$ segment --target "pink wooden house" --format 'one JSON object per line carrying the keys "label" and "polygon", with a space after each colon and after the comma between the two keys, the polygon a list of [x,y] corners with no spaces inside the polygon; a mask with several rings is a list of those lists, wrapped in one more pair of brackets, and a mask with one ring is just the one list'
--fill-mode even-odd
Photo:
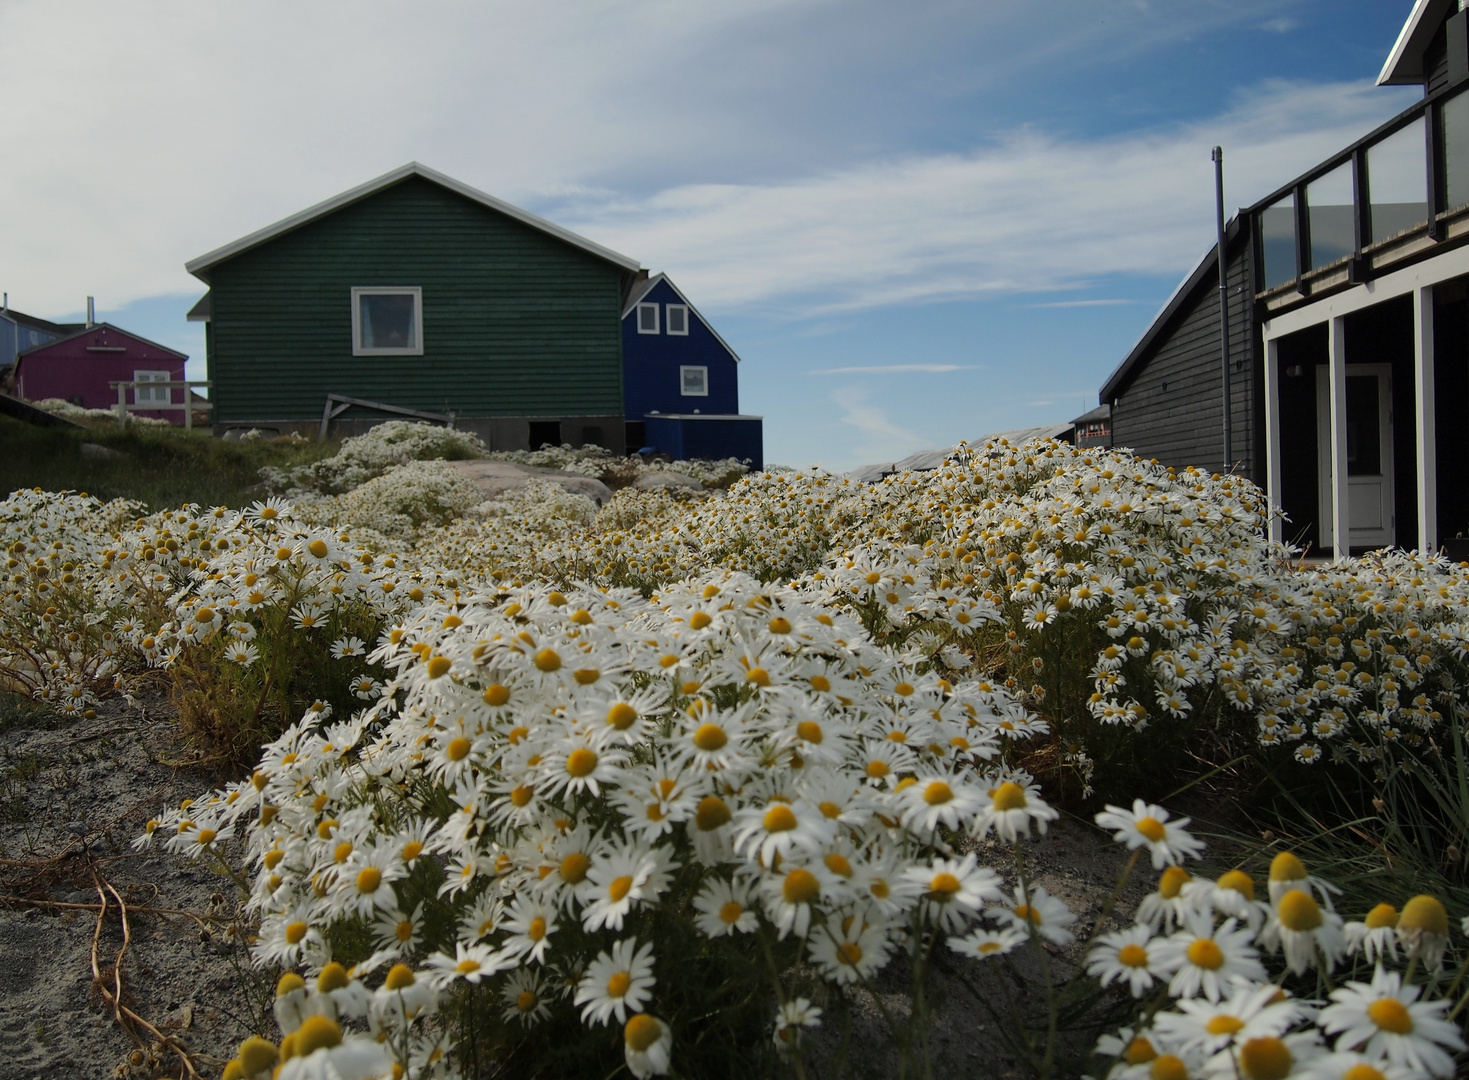
{"label": "pink wooden house", "polygon": [[[20,352],[16,360],[15,385],[18,396],[33,401],[59,397],[86,408],[109,409],[117,406],[117,391],[110,383],[130,381],[183,381],[187,356],[106,323],[97,323],[58,339]],[[140,387],[127,392],[127,403],[144,405],[150,402],[184,404],[186,388]],[[181,426],[186,418],[183,409],[161,410],[132,411],[130,415],[153,417]]]}

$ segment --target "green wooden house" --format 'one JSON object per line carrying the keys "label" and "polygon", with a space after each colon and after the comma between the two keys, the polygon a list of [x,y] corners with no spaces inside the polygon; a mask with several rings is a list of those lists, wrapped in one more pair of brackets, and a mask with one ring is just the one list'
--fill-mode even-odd
{"label": "green wooden house", "polygon": [[619,452],[623,449],[622,307],[639,273],[639,263],[415,162],[190,261],[185,268],[210,286],[188,317],[204,323],[217,431],[251,427],[316,434],[329,423],[333,436],[355,434],[385,419],[404,415],[453,416],[455,425],[478,433],[495,449],[521,449],[547,442],[597,443]]}

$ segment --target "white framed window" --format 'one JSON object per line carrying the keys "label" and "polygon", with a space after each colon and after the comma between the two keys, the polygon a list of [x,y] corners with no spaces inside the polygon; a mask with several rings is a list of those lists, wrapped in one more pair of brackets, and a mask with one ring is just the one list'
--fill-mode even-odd
{"label": "white framed window", "polygon": [[637,308],[637,326],[639,334],[658,334],[660,330],[659,304],[653,303],[638,303]]}
{"label": "white framed window", "polygon": [[[139,405],[154,404],[171,404],[171,387],[136,386],[134,390],[134,403]],[[139,383],[168,382],[172,380],[172,372],[153,370],[134,370],[134,381]]]}
{"label": "white framed window", "polygon": [[689,332],[688,325],[688,309],[686,305],[678,304],[668,304],[666,314],[667,334],[675,336],[687,336]]}
{"label": "white framed window", "polygon": [[680,366],[680,375],[681,395],[686,396],[708,396],[708,371],[707,366]]}
{"label": "white framed window", "polygon": [[420,287],[351,287],[353,356],[423,355],[422,311],[422,291]]}

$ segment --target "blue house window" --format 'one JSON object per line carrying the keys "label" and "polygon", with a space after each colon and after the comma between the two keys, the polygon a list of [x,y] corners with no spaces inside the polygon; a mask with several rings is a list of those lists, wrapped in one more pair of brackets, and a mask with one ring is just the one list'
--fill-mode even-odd
{"label": "blue house window", "polygon": [[668,304],[666,313],[667,323],[667,334],[675,336],[687,336],[689,332],[688,327],[688,310],[686,305],[678,304]]}
{"label": "blue house window", "polygon": [[637,327],[640,334],[656,334],[660,333],[659,314],[659,306],[655,303],[638,303],[637,308]]}
{"label": "blue house window", "polygon": [[684,396],[708,396],[708,366],[680,366],[681,394]]}

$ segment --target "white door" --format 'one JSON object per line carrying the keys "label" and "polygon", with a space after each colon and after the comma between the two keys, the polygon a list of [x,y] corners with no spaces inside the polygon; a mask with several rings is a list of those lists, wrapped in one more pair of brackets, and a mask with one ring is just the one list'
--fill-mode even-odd
{"label": "white door", "polygon": [[[1347,433],[1349,546],[1376,548],[1395,544],[1392,427],[1391,365],[1384,364],[1351,364],[1346,369],[1346,421]],[[1332,523],[1332,469],[1329,370],[1325,364],[1316,367],[1320,543],[1323,552],[1331,550],[1334,542]]]}

